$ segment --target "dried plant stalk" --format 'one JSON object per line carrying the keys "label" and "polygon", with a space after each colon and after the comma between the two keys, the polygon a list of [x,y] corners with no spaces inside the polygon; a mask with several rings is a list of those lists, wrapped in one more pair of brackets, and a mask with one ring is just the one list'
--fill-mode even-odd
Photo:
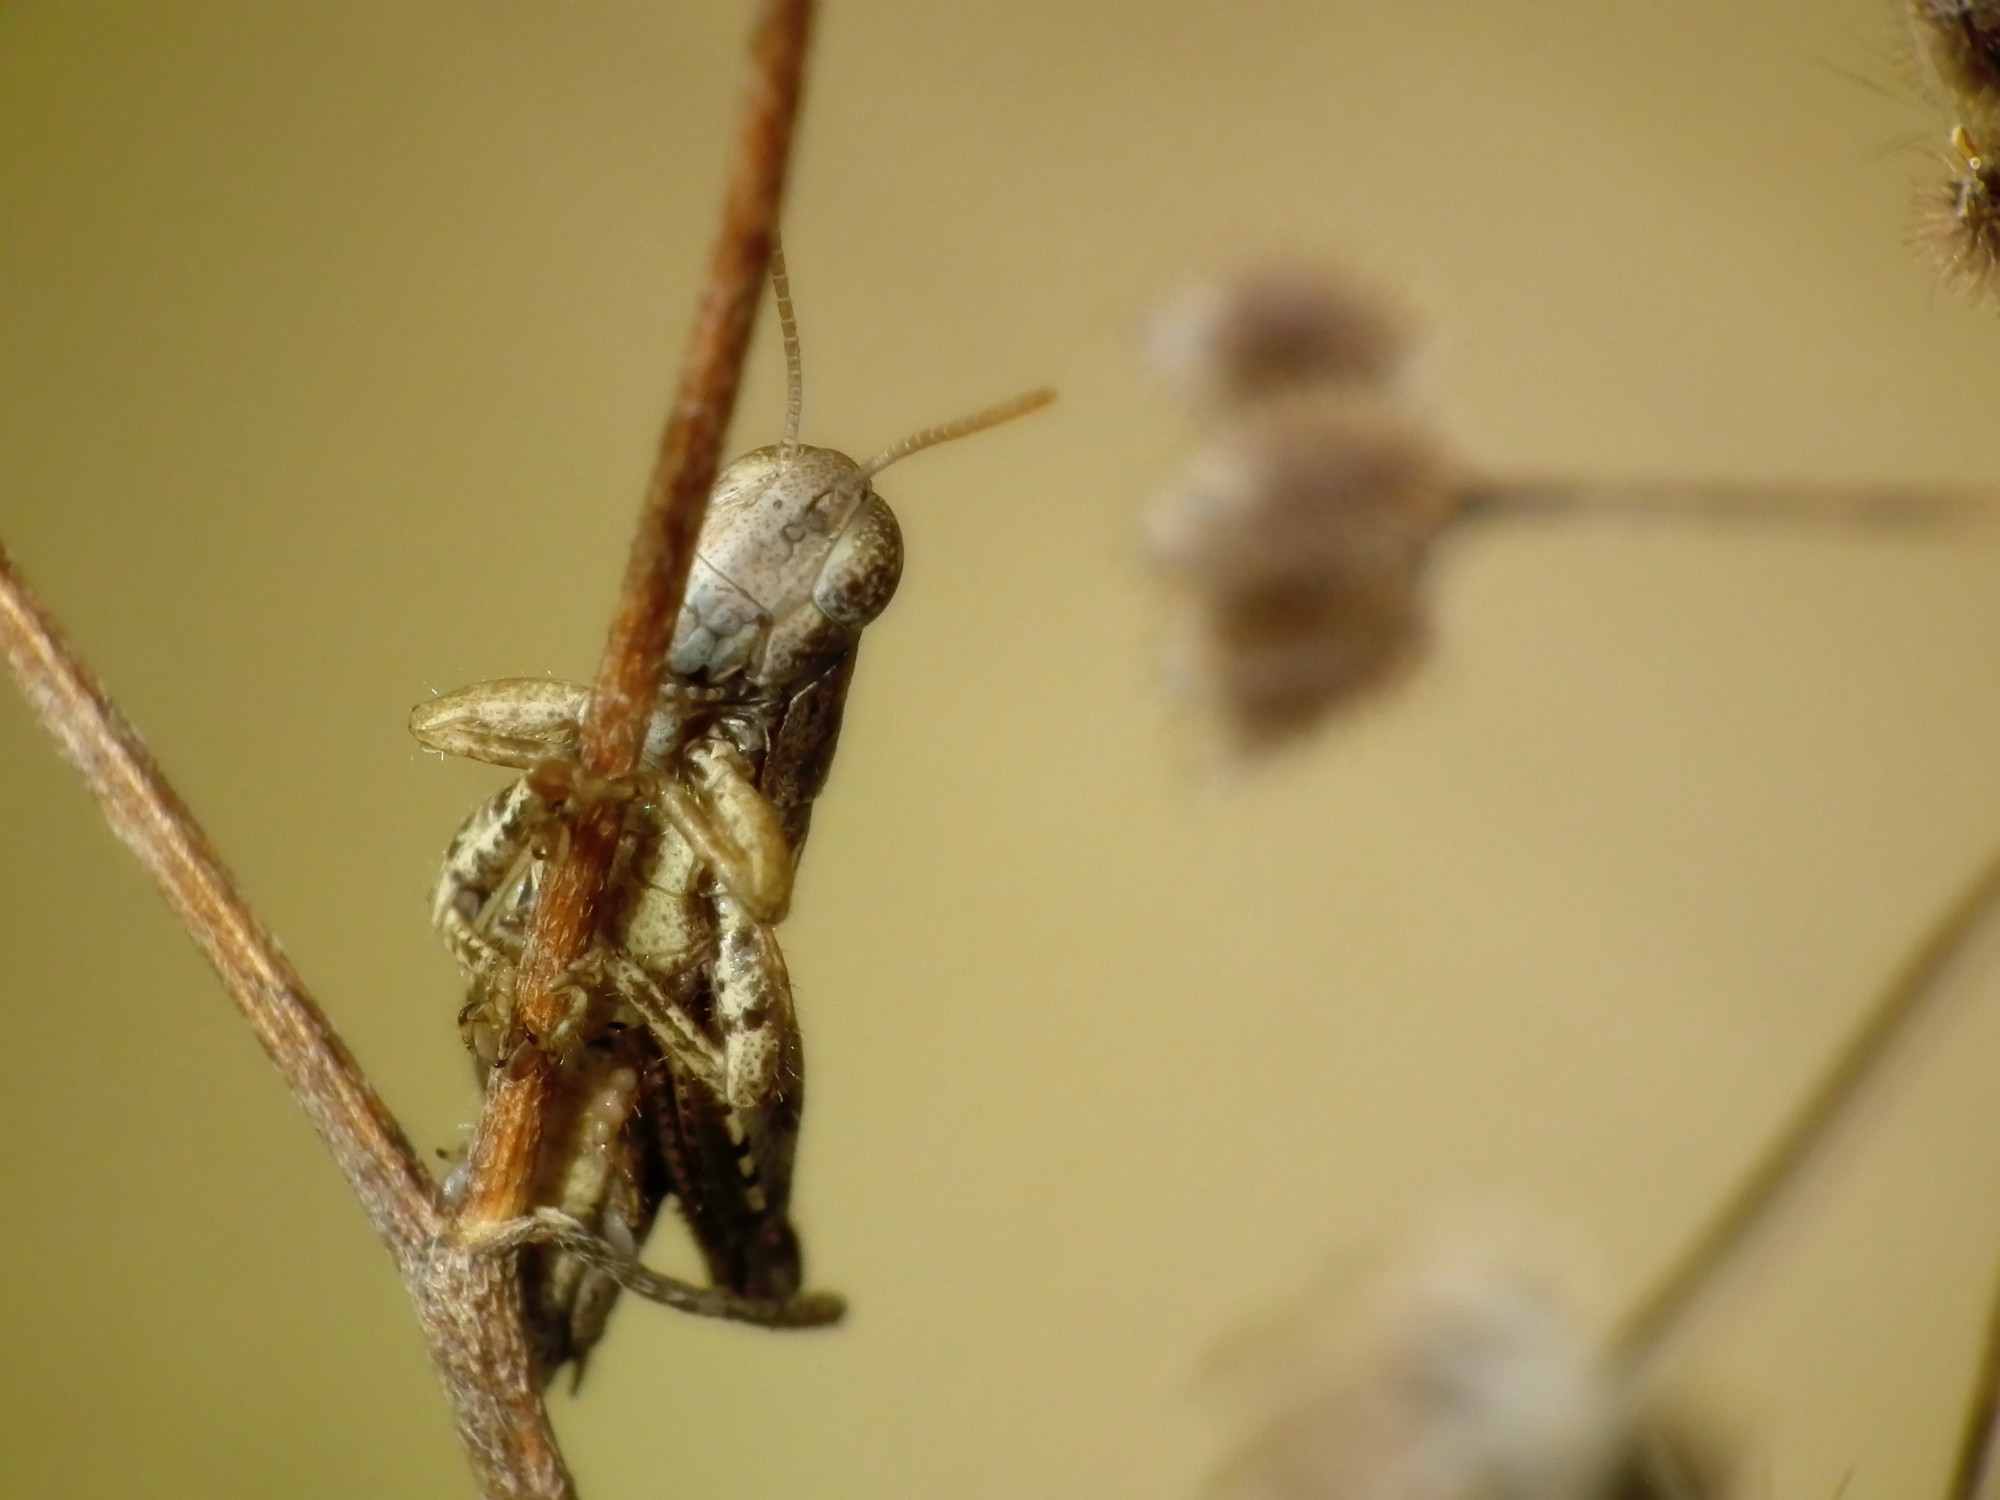
{"label": "dried plant stalk", "polygon": [[509,1262],[441,1243],[446,1222],[428,1172],[274,939],[244,901],[201,829],[110,699],[0,551],[0,652],[36,716],[95,796],[113,830],[137,855],[214,968],[337,1162],[392,1254],[412,1298],[482,1492],[495,1500],[539,1500],[573,1494],[528,1365],[515,1298],[503,1300],[512,1280]]}
{"label": "dried plant stalk", "polygon": [[1996,1298],[1985,1333],[1986,1341],[1961,1437],[1952,1480],[1947,1492],[1948,1500],[1979,1500],[1990,1493],[1996,1447],[2000,1449],[2000,1298]]}
{"label": "dried plant stalk", "polygon": [[1912,1028],[1946,990],[1944,982],[1971,940],[1988,925],[2000,900],[2000,855],[1989,859],[1933,923],[1872,1003],[1749,1171],[1661,1280],[1625,1317],[1614,1341],[1625,1359],[1637,1367],[1655,1365],[1686,1330],[1749,1245],[1828,1150]]}
{"label": "dried plant stalk", "polygon": [[1854,527],[1886,532],[1991,522],[2000,518],[2000,496],[1993,489],[1908,483],[1847,484],[1771,481],[1718,482],[1663,479],[1569,481],[1560,480],[1480,480],[1471,485],[1463,499],[1467,521],[1597,518]]}
{"label": "dried plant stalk", "polygon": [[270,933],[250,910],[206,838],[128,723],[0,550],[0,651],[35,715],[94,795],[114,833],[137,855],[218,974],[266,1052],[328,1146],[374,1225],[402,1266],[417,1261],[441,1224],[429,1173]]}
{"label": "dried plant stalk", "polygon": [[[456,1215],[449,1217],[428,1171],[272,937],[245,903],[197,824],[110,699],[0,552],[0,652],[39,720],[97,797],[114,831],[137,854],[210,961],[350,1182],[405,1280],[481,1492],[491,1500],[570,1500],[575,1491],[551,1430],[527,1349],[511,1238],[457,1232],[520,1216],[549,1082],[540,1053],[526,1048],[523,1067],[498,1071],[475,1142],[473,1181]],[[768,0],[755,23],[750,96],[733,158],[723,228],[646,499],[584,735],[583,761],[600,775],[618,775],[636,762],[740,379],[777,217],[801,91],[812,8],[808,0]],[[618,831],[616,808],[581,822],[571,848],[544,889],[524,969],[522,1023],[532,1037],[554,1024],[554,981],[584,948]]]}
{"label": "dried plant stalk", "polygon": [[[773,243],[802,85],[811,14],[809,0],[771,0],[760,17],[753,46],[753,84],[732,164],[722,227],[642,513],[583,731],[582,762],[600,777],[622,776],[635,768],[735,400]],[[521,967],[515,1025],[529,1039],[548,1035],[560,1020],[564,1002],[557,988],[562,975],[585,952],[622,823],[623,807],[607,803],[584,815],[541,888]],[[527,1208],[527,1189],[552,1078],[547,1060],[530,1047],[516,1068],[496,1070],[471,1156],[471,1179],[459,1222],[471,1227],[518,1218]]]}

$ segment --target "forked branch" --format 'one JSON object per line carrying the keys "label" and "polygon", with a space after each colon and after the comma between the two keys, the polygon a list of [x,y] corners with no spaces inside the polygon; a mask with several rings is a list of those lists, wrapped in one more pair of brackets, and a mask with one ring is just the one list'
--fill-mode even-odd
{"label": "forked branch", "polygon": [[375,1228],[406,1268],[441,1226],[430,1175],[268,930],[247,906],[207,838],[109,697],[0,550],[0,652],[36,717],[84,780],[114,832],[141,861],[218,974],[282,1077],[335,1157]]}
{"label": "forked branch", "polygon": [[[480,1240],[479,1227],[521,1217],[550,1080],[538,1050],[524,1048],[521,1066],[496,1071],[474,1147],[470,1185],[453,1221],[405,1136],[270,935],[244,902],[201,830],[101,687],[0,552],[0,651],[35,714],[85,780],[117,835],[137,854],[208,958],[341,1167],[403,1274],[481,1489],[491,1500],[563,1500],[574,1495],[528,1359],[512,1251]],[[801,92],[812,8],[808,0],[765,0],[756,23],[749,97],[731,166],[724,222],[642,513],[584,734],[583,759],[600,776],[621,775],[636,762],[740,379],[773,237]],[[555,981],[584,949],[618,832],[617,806],[585,819],[543,889],[527,951],[517,1014],[527,1037],[546,1035],[555,1022]]]}

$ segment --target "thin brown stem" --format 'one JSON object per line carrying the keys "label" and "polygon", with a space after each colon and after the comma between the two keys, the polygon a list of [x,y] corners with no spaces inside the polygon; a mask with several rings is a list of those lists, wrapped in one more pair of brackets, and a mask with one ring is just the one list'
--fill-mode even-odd
{"label": "thin brown stem", "polygon": [[1949,1500],[1977,1500],[1988,1493],[1996,1447],[2000,1445],[2000,1297],[1996,1299],[1988,1318],[1984,1348],[1947,1496]]}
{"label": "thin brown stem", "polygon": [[[766,0],[755,28],[750,91],[730,171],[722,227],[696,316],[584,725],[582,759],[590,770],[606,778],[628,774],[636,765],[734,405],[776,227],[802,87],[812,8],[808,0]],[[622,806],[603,805],[582,816],[540,890],[520,970],[517,1027],[529,1039],[550,1035],[562,1016],[561,978],[586,949],[623,816]],[[522,1216],[550,1086],[549,1064],[530,1046],[517,1066],[495,1070],[471,1159],[470,1183],[459,1221],[464,1227]]]}
{"label": "thin brown stem", "polygon": [[[549,1082],[546,1062],[530,1047],[519,1068],[497,1070],[474,1147],[472,1179],[456,1219],[448,1219],[430,1176],[276,943],[244,903],[205,837],[133,732],[0,553],[0,651],[37,716],[94,792],[114,830],[138,855],[207,956],[342,1169],[402,1272],[482,1493],[491,1500],[573,1500],[574,1488],[556,1445],[526,1346],[515,1257],[480,1248],[453,1230],[517,1216],[523,1208]],[[733,163],[722,235],[701,301],[585,728],[582,759],[599,776],[620,776],[635,765],[734,402],[775,227],[801,89],[811,10],[808,0],[768,0],[755,31],[751,95]],[[524,962],[518,1016],[527,1036],[546,1035],[558,1018],[557,979],[584,949],[618,832],[618,805],[585,818],[541,894]]]}
{"label": "thin brown stem", "polygon": [[456,1430],[484,1500],[575,1500],[575,1489],[549,1421],[540,1382],[526,1344],[516,1258],[487,1256],[441,1237],[409,1288],[433,1364],[450,1402]]}
{"label": "thin brown stem", "polygon": [[441,1225],[431,1177],[273,937],[243,900],[203,832],[103,689],[0,550],[0,653],[39,722],[83,778],[113,830],[141,861],[212,966],[339,1165],[378,1232],[402,1263],[417,1255]]}
{"label": "thin brown stem", "polygon": [[1633,1366],[1650,1366],[1716,1289],[1722,1278],[1834,1140],[1901,1041],[1946,986],[1942,983],[1972,936],[1986,924],[2000,900],[2000,854],[1985,865],[1919,941],[1741,1182],[1647,1297],[1628,1313],[1613,1343]]}
{"label": "thin brown stem", "polygon": [[1504,480],[1478,482],[1465,493],[1462,513],[1469,519],[1563,518],[1581,516],[1616,518],[1822,524],[1876,528],[1923,527],[2000,518],[2000,493],[1990,489],[1916,485],[1820,485],[1783,482],[1708,482],[1679,480],[1571,481]]}
{"label": "thin brown stem", "polygon": [[511,1262],[475,1256],[442,1240],[446,1223],[432,1180],[401,1130],[274,939],[244,901],[202,830],[109,697],[0,550],[0,653],[36,716],[95,795],[114,833],[136,854],[207,958],[333,1156],[390,1250],[409,1290],[482,1492],[493,1500],[561,1500],[572,1495],[523,1343]]}

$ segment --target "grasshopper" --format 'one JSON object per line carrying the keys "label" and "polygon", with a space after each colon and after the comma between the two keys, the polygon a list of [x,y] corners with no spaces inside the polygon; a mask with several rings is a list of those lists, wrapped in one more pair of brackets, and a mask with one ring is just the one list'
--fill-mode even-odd
{"label": "grasshopper", "polygon": [[[802,384],[795,322],[780,250],[771,269],[788,365],[788,407],[782,442],[739,457],[716,478],[638,769],[607,784],[577,764],[587,688],[538,678],[483,682],[417,706],[409,725],[424,746],[527,773],[476,808],[450,844],[432,899],[433,923],[468,977],[460,1030],[482,1074],[507,1064],[511,1045],[538,1045],[557,1062],[557,1084],[533,1187],[535,1205],[556,1208],[629,1259],[637,1254],[663,1201],[676,1200],[715,1287],[736,1299],[725,1316],[790,1325],[803,1269],[788,1204],[804,1089],[803,1054],[789,979],[774,930],[785,914],[812,810],[831,766],[861,631],[888,606],[903,569],[900,528],[871,480],[902,457],[1030,411],[1052,398],[1045,390],[906,438],[865,463],[796,441]],[[625,804],[624,825],[591,948],[566,977],[570,1008],[552,1035],[511,1043],[514,982],[542,871],[578,805],[607,796]],[[522,1252],[529,1335],[544,1379],[571,1362],[580,1374],[621,1287],[605,1268],[552,1245]]]}

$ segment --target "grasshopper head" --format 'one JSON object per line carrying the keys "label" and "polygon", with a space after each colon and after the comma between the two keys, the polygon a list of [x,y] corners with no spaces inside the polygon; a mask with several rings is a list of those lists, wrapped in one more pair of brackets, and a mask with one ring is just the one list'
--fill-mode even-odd
{"label": "grasshopper head", "polygon": [[864,467],[830,448],[760,448],[732,462],[717,478],[667,665],[677,677],[714,682],[740,680],[760,688],[781,688],[838,655],[887,606],[902,573],[901,535],[893,513],[872,489]]}
{"label": "grasshopper head", "polygon": [[1044,389],[949,424],[917,432],[861,465],[837,451],[797,443],[802,385],[799,347],[782,248],[773,238],[770,267],[788,368],[788,406],[782,444],[752,451],[724,468],[714,485],[667,662],[669,674],[693,683],[739,683],[779,692],[804,681],[854,643],[862,629],[885,609],[900,579],[903,555],[899,524],[870,484],[874,474],[917,451],[988,427],[1046,404],[1054,395]]}

